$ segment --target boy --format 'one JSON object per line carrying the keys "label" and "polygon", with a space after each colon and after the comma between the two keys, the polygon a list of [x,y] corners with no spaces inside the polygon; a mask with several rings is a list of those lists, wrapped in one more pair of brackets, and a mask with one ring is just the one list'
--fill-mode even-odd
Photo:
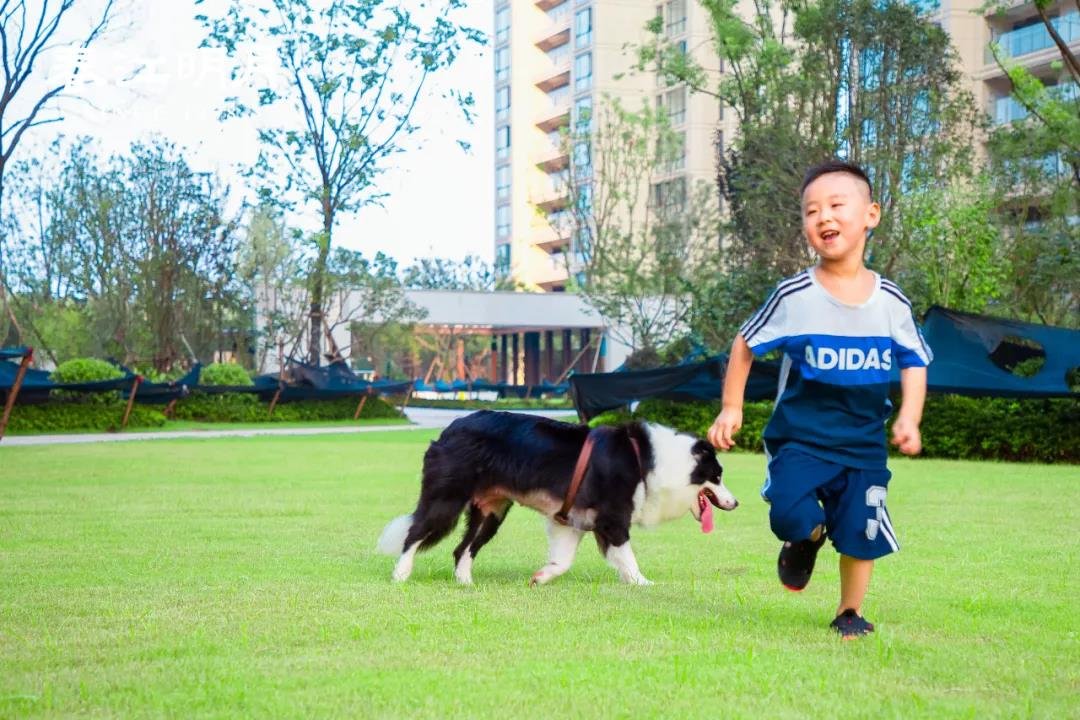
{"label": "boy", "polygon": [[819,259],[817,265],[780,283],[764,305],[740,329],[732,348],[724,385],[722,410],[709,430],[709,441],[722,450],[730,449],[741,425],[744,388],[754,356],[780,348],[783,357],[777,401],[764,433],[768,467],[762,495],[770,505],[770,526],[782,543],[777,571],[785,587],[800,592],[809,582],[818,551],[828,536],[840,555],[840,601],[831,626],[846,640],[871,633],[874,626],[860,614],[875,559],[899,549],[885,503],[888,479],[884,424],[890,412],[889,377],[893,363],[901,369],[902,404],[892,430],[892,443],[907,455],[921,452],[920,424],[926,389],[926,367],[933,357],[916,327],[910,304],[896,285],[866,268],[863,261],[867,233],[879,224],[880,208],[872,199],[870,180],[857,165],[835,160],[809,169],[801,188],[803,233]]}

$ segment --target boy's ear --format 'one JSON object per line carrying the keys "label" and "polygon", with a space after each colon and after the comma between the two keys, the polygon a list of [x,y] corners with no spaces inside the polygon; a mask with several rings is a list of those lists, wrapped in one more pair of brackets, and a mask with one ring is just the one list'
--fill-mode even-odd
{"label": "boy's ear", "polygon": [[877,227],[880,221],[881,213],[880,206],[877,202],[873,202],[868,206],[866,220],[868,230],[872,230]]}

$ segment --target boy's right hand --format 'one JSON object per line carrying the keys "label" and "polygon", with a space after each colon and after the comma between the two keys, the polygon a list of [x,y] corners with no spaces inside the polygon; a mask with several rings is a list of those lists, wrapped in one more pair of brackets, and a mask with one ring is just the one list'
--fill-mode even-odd
{"label": "boy's right hand", "polygon": [[728,450],[736,444],[732,436],[738,432],[742,425],[743,413],[741,408],[724,408],[717,417],[708,432],[708,439],[717,449]]}

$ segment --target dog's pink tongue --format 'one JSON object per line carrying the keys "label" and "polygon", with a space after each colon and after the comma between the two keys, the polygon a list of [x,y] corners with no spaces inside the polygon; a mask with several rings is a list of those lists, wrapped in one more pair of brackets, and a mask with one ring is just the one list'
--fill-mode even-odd
{"label": "dog's pink tongue", "polygon": [[701,528],[703,533],[710,533],[713,529],[713,507],[709,502],[704,503],[701,515]]}

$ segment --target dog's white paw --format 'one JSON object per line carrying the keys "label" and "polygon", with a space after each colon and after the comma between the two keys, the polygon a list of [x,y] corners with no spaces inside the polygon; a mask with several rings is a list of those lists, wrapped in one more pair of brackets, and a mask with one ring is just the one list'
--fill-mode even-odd
{"label": "dog's white paw", "polygon": [[641,574],[629,576],[621,575],[620,578],[623,583],[640,586],[647,586],[655,584],[646,578]]}
{"label": "dog's white paw", "polygon": [[412,562],[405,563],[399,562],[395,567],[392,573],[392,580],[395,582],[404,582],[411,576],[412,568]]}
{"label": "dog's white paw", "polygon": [[473,580],[470,572],[465,572],[455,571],[455,577],[458,582],[463,585],[473,585]]}
{"label": "dog's white paw", "polygon": [[529,584],[533,586],[546,584],[557,575],[546,570],[546,568],[542,568],[533,574]]}

